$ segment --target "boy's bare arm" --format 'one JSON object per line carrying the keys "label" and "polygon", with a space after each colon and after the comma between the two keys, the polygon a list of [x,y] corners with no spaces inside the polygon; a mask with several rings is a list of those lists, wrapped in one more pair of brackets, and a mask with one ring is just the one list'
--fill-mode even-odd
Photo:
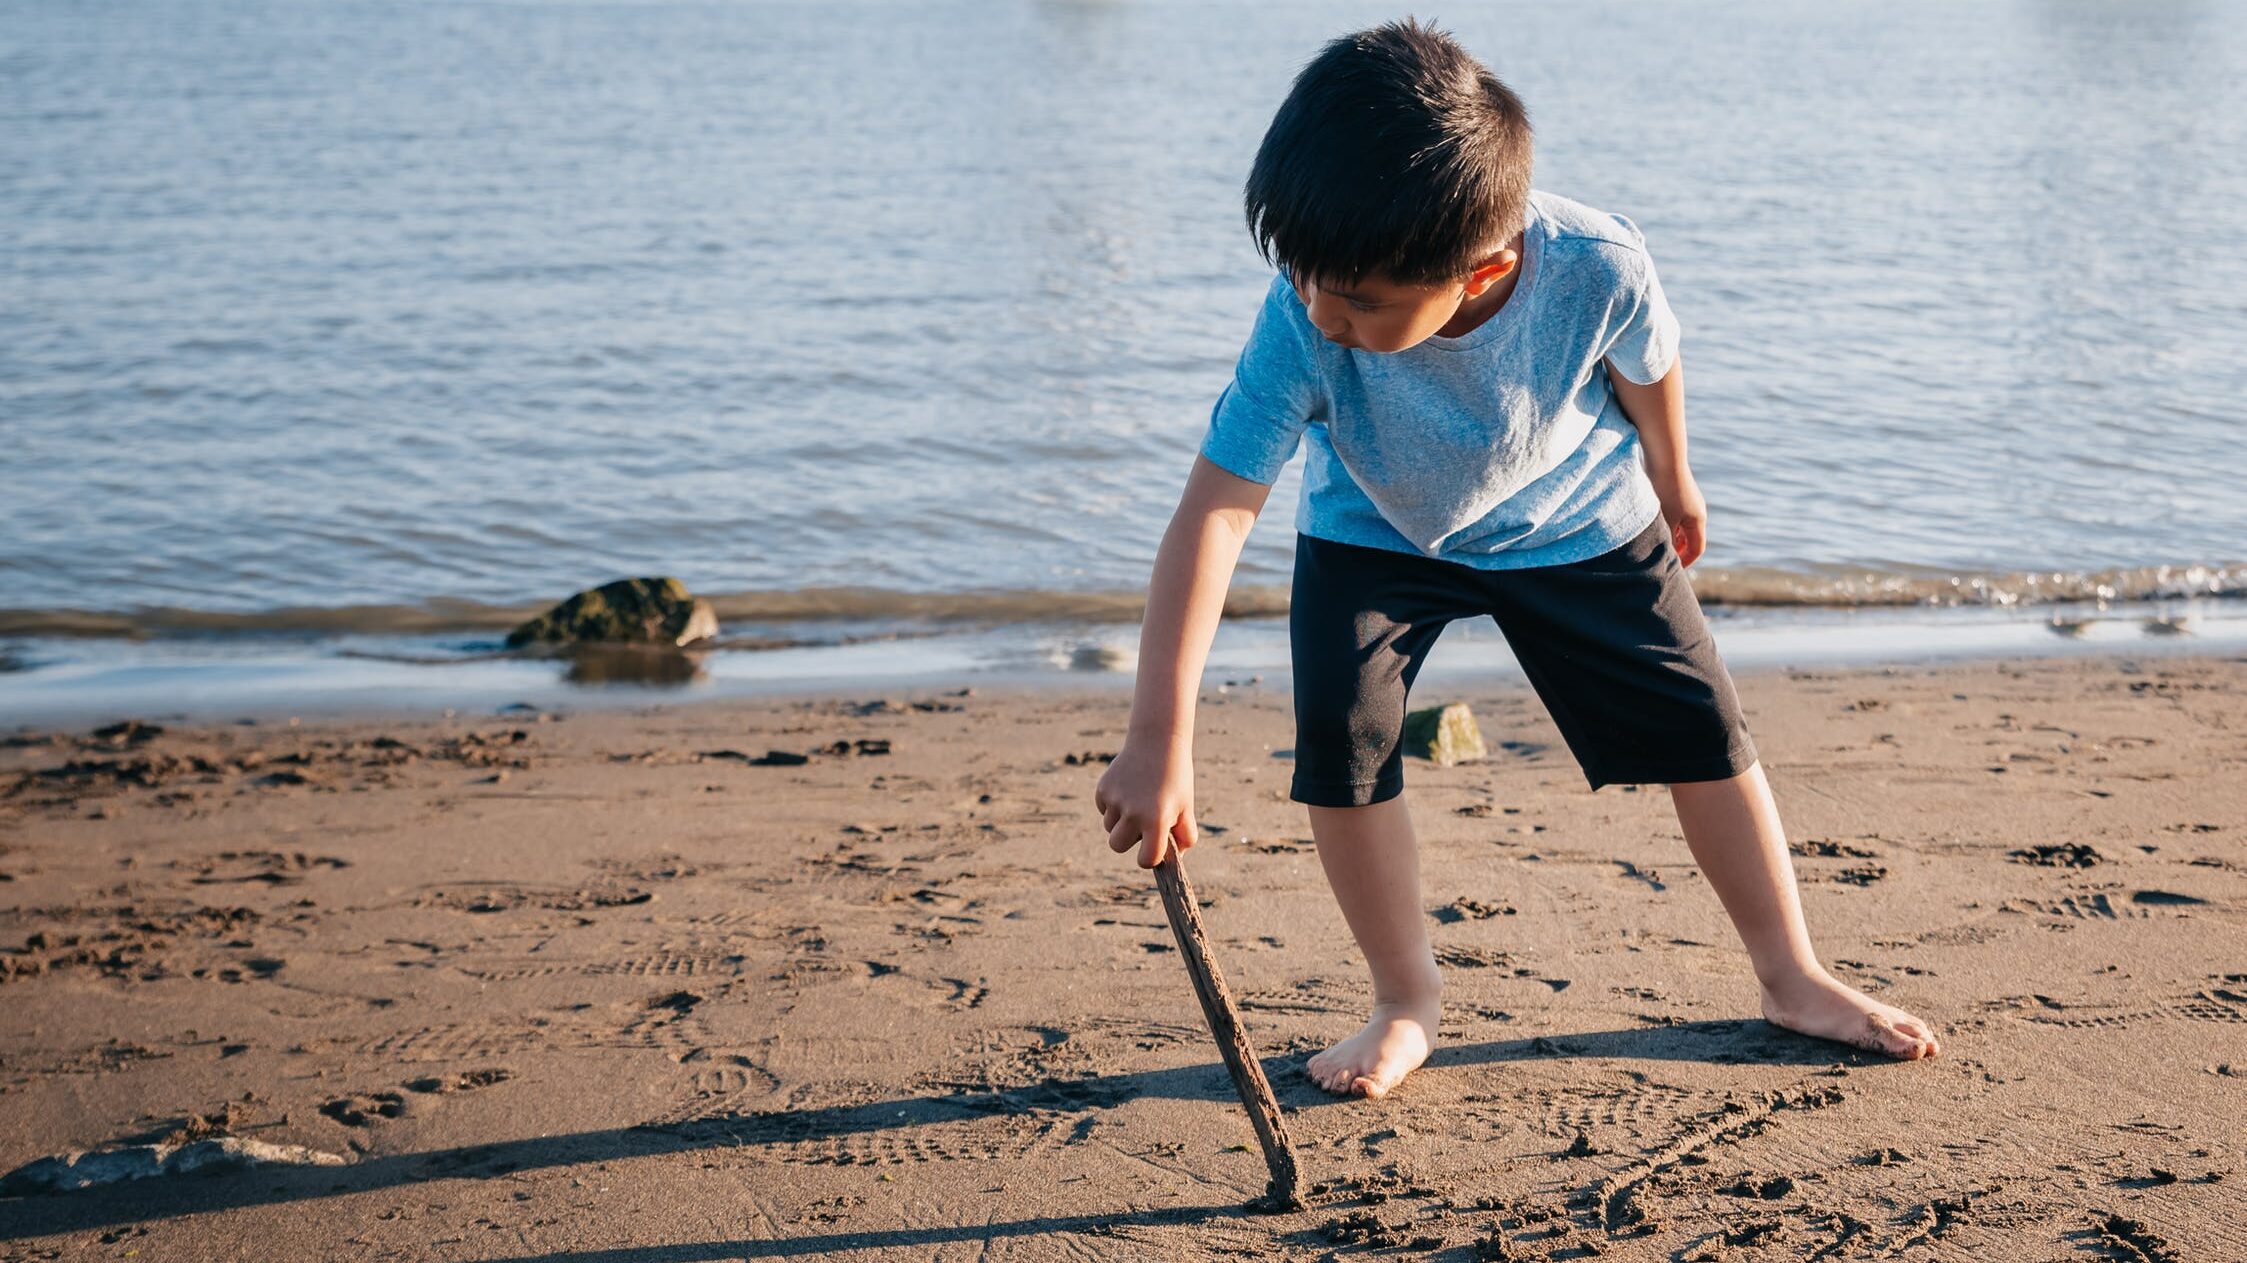
{"label": "boy's bare arm", "polygon": [[1688,465],[1681,356],[1661,379],[1648,385],[1633,382],[1609,365],[1609,377],[1618,401],[1639,433],[1648,474],[1661,505],[1664,518],[1671,531],[1673,545],[1682,563],[1690,566],[1705,550],[1707,506]]}
{"label": "boy's bare arm", "polygon": [[1131,720],[1125,744],[1100,780],[1094,796],[1115,852],[1138,846],[1138,865],[1152,868],[1175,846],[1182,850],[1194,844],[1192,737],[1200,679],[1241,549],[1271,488],[1242,479],[1198,455],[1183,494],[1157,552],[1143,624]]}

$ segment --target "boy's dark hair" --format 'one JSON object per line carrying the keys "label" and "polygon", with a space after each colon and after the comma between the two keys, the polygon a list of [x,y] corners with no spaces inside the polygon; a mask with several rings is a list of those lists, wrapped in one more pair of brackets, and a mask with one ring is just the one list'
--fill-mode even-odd
{"label": "boy's dark hair", "polygon": [[1377,271],[1402,284],[1437,284],[1466,275],[1478,260],[1508,241],[1525,221],[1532,164],[1532,133],[1522,101],[1447,33],[1409,19],[1334,39],[1302,70],[1263,138],[1244,191],[1248,224],[1264,258],[1296,275],[1349,285]]}

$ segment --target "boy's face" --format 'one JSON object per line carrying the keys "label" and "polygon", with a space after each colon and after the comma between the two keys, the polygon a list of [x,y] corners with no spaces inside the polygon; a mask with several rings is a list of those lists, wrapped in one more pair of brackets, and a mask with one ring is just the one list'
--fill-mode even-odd
{"label": "boy's face", "polygon": [[1303,278],[1294,278],[1294,288],[1312,323],[1331,341],[1346,348],[1381,353],[1400,352],[1435,335],[1460,336],[1478,325],[1501,306],[1510,291],[1519,259],[1518,251],[1508,247],[1484,259],[1471,274],[1459,280],[1435,285],[1405,285],[1375,273],[1353,283],[1328,286]]}

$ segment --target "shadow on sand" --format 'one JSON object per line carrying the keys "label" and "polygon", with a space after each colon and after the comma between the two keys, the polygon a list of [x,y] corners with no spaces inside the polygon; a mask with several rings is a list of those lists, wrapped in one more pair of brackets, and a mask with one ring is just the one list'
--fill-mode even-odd
{"label": "shadow on sand", "polygon": [[[729,1115],[673,1125],[610,1129],[364,1159],[343,1168],[266,1168],[129,1183],[56,1196],[0,1200],[0,1241],[64,1233],[263,1205],[309,1201],[431,1181],[491,1178],[520,1172],[724,1147],[735,1150],[943,1125],[996,1115],[1040,1114],[1063,1119],[1146,1097],[1231,1104],[1237,1100],[1221,1062],[916,1096],[856,1105]],[[1420,1074],[1516,1061],[1591,1059],[1814,1066],[1875,1064],[1878,1058],[1751,1020],[1722,1020],[1440,1047]],[[1103,1225],[1184,1223],[1245,1214],[1238,1206],[1206,1206],[891,1231],[878,1230],[771,1240],[603,1250],[542,1256],[513,1263],[635,1263],[812,1255],[847,1249],[936,1245],[948,1241],[1094,1230]],[[1297,1112],[1340,1102],[1303,1078],[1298,1055],[1262,1059],[1285,1108]]]}

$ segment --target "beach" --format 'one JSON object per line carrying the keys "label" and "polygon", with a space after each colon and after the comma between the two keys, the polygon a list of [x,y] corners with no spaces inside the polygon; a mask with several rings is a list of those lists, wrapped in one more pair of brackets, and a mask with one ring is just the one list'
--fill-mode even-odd
{"label": "beach", "polygon": [[[17,732],[0,751],[0,1162],[0,1259],[430,1258],[618,1263],[757,1258],[1121,1258],[2198,1259],[2247,1258],[2247,656],[2113,655],[1887,668],[1749,672],[1740,691],[1785,814],[1811,930],[1836,975],[1939,1026],[1943,1056],[1903,1065],[1774,1029],[1757,1016],[1753,978],[1658,789],[1589,791],[1532,694],[1503,682],[1418,692],[1414,703],[1470,702],[1492,749],[1483,763],[1407,768],[1446,1003],[1434,1059],[1384,1102],[1332,1099],[1302,1077],[1302,1059],[1362,1021],[1368,987],[1286,786],[1293,726],[1284,684],[1206,681],[1196,762],[1201,843],[1187,855],[1217,952],[1281,1100],[1312,1190],[1301,1212],[1250,1214],[1266,1172],[1191,993],[1148,874],[1106,850],[1090,795],[1128,720],[1118,689],[922,688],[582,712],[521,710]],[[221,1169],[53,1190],[166,1159]]]}
{"label": "beach", "polygon": [[[2022,1260],[2247,1261],[2247,214],[2247,4],[1485,5],[1439,22],[1510,91],[1443,69],[1284,144],[1299,76],[1335,37],[1403,16],[1375,3],[366,3],[30,0],[0,30],[0,752],[0,1259],[670,1262],[764,1259]],[[1296,604],[1300,540],[1327,537],[1503,567],[1557,526],[1587,555],[1597,534],[1538,494],[1593,444],[1620,443],[1611,487],[1660,500],[1778,795],[1811,932],[1834,976],[1937,1027],[1941,1056],[1903,1065],[1778,1028],[1661,786],[1590,789],[1490,616],[1450,624],[1411,701],[1472,707],[1487,757],[1406,771],[1445,1006],[1434,1056],[1383,1101],[1328,1096],[1304,1061],[1361,1026],[1372,992],[1291,784]],[[1308,1177],[1300,1205],[1265,1205],[1266,1161],[1198,999],[1215,993],[1151,874],[1107,849],[1093,789],[1123,743],[1135,680],[1167,678],[1181,489],[1229,399],[1290,438],[1198,669],[1199,913]],[[1467,392],[1381,428],[1475,525],[1424,547],[1387,491],[1338,536],[1321,522],[1346,483],[1403,490],[1358,405],[1429,372]],[[1265,391],[1254,348],[1278,271],[1348,305],[1329,368]],[[1275,250],[1262,154],[1316,176],[1293,201],[1344,250]],[[1658,407],[1614,393],[1637,342],[1677,347]],[[1539,354],[1451,360],[1483,328]]]}

